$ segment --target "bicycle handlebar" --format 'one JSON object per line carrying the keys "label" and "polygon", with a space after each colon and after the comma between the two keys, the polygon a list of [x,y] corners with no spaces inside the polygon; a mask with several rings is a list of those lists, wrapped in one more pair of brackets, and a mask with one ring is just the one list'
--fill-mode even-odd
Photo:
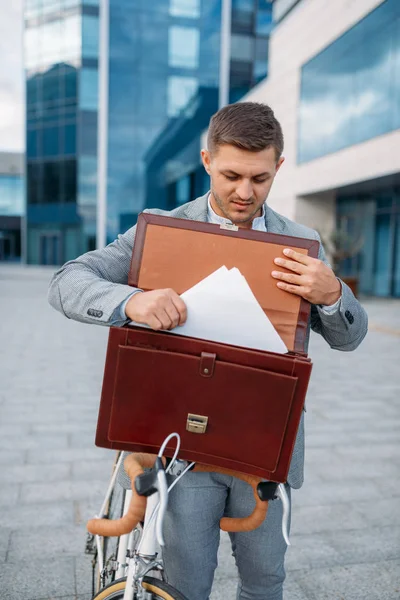
{"label": "bicycle handlebar", "polygon": [[[137,494],[135,487],[135,478],[144,472],[144,468],[152,468],[156,459],[156,455],[140,453],[134,453],[127,456],[124,463],[125,470],[131,481],[132,497],[127,513],[119,519],[111,520],[100,518],[90,519],[87,524],[88,531],[95,535],[108,536],[120,536],[130,532],[144,517],[147,498]],[[268,502],[259,498],[256,487],[262,478],[241,473],[226,469],[200,463],[196,463],[193,471],[208,472],[216,472],[236,477],[248,483],[252,487],[256,504],[253,512],[248,517],[238,518],[223,517],[220,521],[220,527],[223,531],[230,532],[249,531],[255,529],[261,525],[266,516],[268,508]]]}

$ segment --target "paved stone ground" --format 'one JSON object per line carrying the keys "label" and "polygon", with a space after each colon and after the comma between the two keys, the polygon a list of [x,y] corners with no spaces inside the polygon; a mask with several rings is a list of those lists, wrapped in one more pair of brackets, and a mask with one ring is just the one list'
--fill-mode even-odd
{"label": "paved stone ground", "polygon": [[[85,520],[99,510],[114,453],[94,447],[94,436],[107,337],[107,328],[91,327],[65,319],[47,305],[46,288],[53,269],[0,265],[0,508],[0,600],[81,600],[90,598],[90,564],[83,552],[85,537]],[[307,426],[306,483],[302,489],[293,493],[292,547],[288,550],[285,600],[400,600],[400,386],[400,301],[365,300],[371,323],[370,333],[356,353],[341,353],[330,350],[318,336],[313,337],[310,352],[315,364],[307,404]],[[230,600],[234,598],[236,577],[227,538],[223,536],[212,600]]]}

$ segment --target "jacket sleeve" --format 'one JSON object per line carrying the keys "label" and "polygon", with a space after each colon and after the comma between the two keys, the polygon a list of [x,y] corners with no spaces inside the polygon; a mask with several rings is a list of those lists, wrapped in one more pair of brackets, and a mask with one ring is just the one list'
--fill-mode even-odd
{"label": "jacket sleeve", "polygon": [[122,325],[127,321],[122,319],[120,309],[121,305],[135,289],[128,285],[128,276],[136,230],[136,225],[117,238],[114,242],[102,249],[89,252],[63,265],[53,276],[49,285],[48,298],[50,305],[69,318],[83,322],[104,325]]}
{"label": "jacket sleeve", "polygon": [[[355,297],[350,289],[344,282],[339,279],[342,287],[342,295],[339,307],[334,313],[326,314],[321,307],[314,305],[311,306],[311,326],[312,330],[320,334],[327,342],[332,349],[344,351],[350,351],[356,349],[364,338],[368,329],[368,320],[367,313]],[[329,266],[323,246],[320,244],[319,258]],[[317,235],[319,242],[320,240],[318,233]]]}

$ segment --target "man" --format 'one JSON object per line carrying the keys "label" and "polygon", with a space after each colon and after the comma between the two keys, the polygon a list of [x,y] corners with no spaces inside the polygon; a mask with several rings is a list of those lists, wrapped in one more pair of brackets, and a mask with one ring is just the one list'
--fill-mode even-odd
{"label": "man", "polygon": [[[283,137],[280,125],[269,106],[248,102],[226,106],[212,117],[208,135],[208,149],[201,152],[203,164],[211,180],[211,192],[170,212],[151,210],[147,212],[213,223],[231,222],[243,228],[314,239],[319,239],[317,232],[283,217],[268,207],[266,201],[275,177],[283,162]],[[172,289],[139,292],[126,285],[135,234],[134,226],[106,248],[88,253],[64,265],[54,276],[50,286],[49,302],[67,317],[90,323],[121,326],[131,320],[149,325],[153,329],[171,329],[186,322],[186,305]],[[251,511],[254,503],[250,486],[235,478],[214,473],[187,473],[171,493],[165,527],[166,549],[164,555],[165,571],[169,582],[191,600],[207,600],[211,590],[219,542],[219,521],[222,516],[247,516]],[[312,305],[309,327],[323,336],[331,348],[347,351],[355,349],[367,333],[367,315],[346,285],[337,278],[327,263],[322,246],[318,259],[309,258],[288,248],[275,259],[276,267],[272,274],[281,290],[306,298]],[[239,574],[238,600],[282,600],[285,545],[281,530],[282,505],[278,500],[270,503],[265,523],[253,532],[231,534],[232,546]],[[304,444],[304,426],[302,417],[287,483],[287,490],[301,487],[303,480]],[[286,267],[290,272],[279,271],[279,267]]]}

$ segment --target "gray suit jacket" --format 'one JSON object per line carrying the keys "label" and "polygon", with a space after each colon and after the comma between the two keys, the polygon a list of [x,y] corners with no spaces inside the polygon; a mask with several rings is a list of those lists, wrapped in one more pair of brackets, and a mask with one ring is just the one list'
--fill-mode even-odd
{"label": "gray suit jacket", "polygon": [[[130,229],[105,248],[87,253],[74,260],[68,262],[55,273],[50,284],[48,298],[51,305],[67,317],[87,323],[122,326],[126,322],[120,316],[120,305],[132,292],[132,287],[127,285],[128,275],[136,230],[136,226]],[[310,328],[323,336],[332,349],[347,351],[354,350],[366,335],[367,329],[367,315],[348,287],[342,281],[342,298],[339,311],[328,316],[317,305],[312,307],[307,339],[307,351]],[[266,207],[265,215],[267,232],[319,240],[318,232],[295,223]],[[208,201],[206,195],[170,211],[154,209],[144,211],[156,214],[167,215],[190,220],[207,221]],[[304,452],[304,412],[297,437],[288,478],[289,485],[294,488],[299,488],[303,482]],[[319,258],[327,263],[325,254],[321,244]]]}

